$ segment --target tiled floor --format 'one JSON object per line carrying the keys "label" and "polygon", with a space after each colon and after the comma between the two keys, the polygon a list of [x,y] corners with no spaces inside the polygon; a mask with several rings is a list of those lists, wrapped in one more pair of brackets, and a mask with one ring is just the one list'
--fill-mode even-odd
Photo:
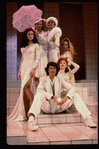
{"label": "tiled floor", "polygon": [[[75,111],[75,112],[67,114],[56,114],[50,115],[46,114],[42,114],[37,117],[36,122],[39,126],[39,129],[36,131],[32,132],[28,130],[28,126],[27,121],[21,122],[8,122],[7,125],[7,144],[12,145],[51,145],[70,144],[98,144],[98,128],[90,128],[84,125],[83,120],[83,119],[80,114]],[[79,83],[80,82],[76,83],[77,91],[78,93],[85,102],[86,103],[89,110],[93,113],[92,115],[93,119],[97,124],[98,127],[98,103],[96,83],[85,82]],[[20,89],[18,88],[8,88],[7,91],[7,115],[10,115],[17,101],[20,91]]]}
{"label": "tiled floor", "polygon": [[[28,145],[51,145],[68,144],[98,144],[98,128],[90,128],[84,125],[84,123],[74,123],[76,122],[70,123],[65,123],[61,124],[57,123],[53,123],[47,124],[48,123],[43,124],[39,124],[39,129],[36,131],[31,132],[31,131],[28,130],[28,126],[27,121],[23,121],[25,122],[8,122],[7,125],[7,142],[10,146],[11,144],[16,145],[21,145],[19,144]],[[97,112],[96,112],[92,114],[92,116],[94,120],[97,124],[98,126],[98,116]]]}

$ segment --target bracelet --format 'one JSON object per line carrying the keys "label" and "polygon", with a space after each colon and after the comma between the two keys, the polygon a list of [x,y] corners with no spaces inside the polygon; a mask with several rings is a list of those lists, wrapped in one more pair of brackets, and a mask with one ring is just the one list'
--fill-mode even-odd
{"label": "bracelet", "polygon": [[62,100],[63,99],[59,98],[58,97],[57,102],[61,102]]}

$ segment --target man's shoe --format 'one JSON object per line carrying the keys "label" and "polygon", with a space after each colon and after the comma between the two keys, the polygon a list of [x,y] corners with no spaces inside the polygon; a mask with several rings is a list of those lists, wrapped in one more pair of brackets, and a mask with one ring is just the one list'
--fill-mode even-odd
{"label": "man's shoe", "polygon": [[35,121],[33,116],[30,116],[28,122],[28,130],[34,131],[38,129],[38,125],[35,125]]}
{"label": "man's shoe", "polygon": [[91,128],[96,128],[97,126],[93,121],[92,117],[90,115],[85,121],[85,125]]}

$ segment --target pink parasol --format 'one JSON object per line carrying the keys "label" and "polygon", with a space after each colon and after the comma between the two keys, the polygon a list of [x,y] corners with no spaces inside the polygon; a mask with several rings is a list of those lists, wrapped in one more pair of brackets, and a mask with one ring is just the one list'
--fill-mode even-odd
{"label": "pink parasol", "polygon": [[14,28],[16,28],[19,32],[23,32],[24,30],[28,28],[32,28],[34,23],[36,19],[41,18],[42,14],[43,14],[42,10],[38,9],[35,5],[31,5],[29,6],[22,6],[18,11],[13,14],[13,19],[12,23]]}

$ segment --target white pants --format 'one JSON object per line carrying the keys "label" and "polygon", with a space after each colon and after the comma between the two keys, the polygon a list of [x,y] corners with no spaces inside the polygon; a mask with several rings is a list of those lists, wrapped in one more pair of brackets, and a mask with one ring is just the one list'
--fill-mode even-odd
{"label": "white pants", "polygon": [[59,49],[48,49],[48,62],[56,62],[57,64],[58,59],[58,55],[57,54],[59,51]]}
{"label": "white pants", "polygon": [[74,103],[74,105],[77,110],[82,116],[85,120],[87,116],[91,115],[91,113],[88,109],[86,105],[80,96],[76,93],[75,94],[73,99],[68,99],[62,106],[58,106],[54,101],[52,98],[50,101],[46,100],[45,96],[43,96],[45,95],[41,93],[37,93],[35,96],[34,100],[28,113],[33,113],[35,116],[36,118],[39,113],[40,113],[41,109],[46,113],[59,113],[63,111],[68,108]]}

